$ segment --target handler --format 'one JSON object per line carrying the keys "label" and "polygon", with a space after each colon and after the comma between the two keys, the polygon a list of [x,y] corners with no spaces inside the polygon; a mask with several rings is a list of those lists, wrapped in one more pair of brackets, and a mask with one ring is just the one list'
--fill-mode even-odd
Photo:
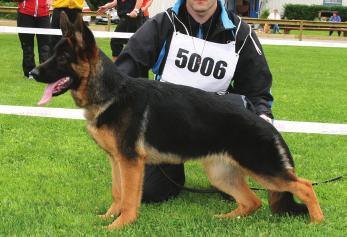
{"label": "handler", "polygon": [[[46,28],[50,28],[49,9],[49,1],[45,0],[14,0],[18,2],[17,25],[19,27]],[[36,67],[35,58],[34,42],[35,34],[18,33],[21,45],[23,55],[22,60],[22,66],[23,72],[25,77],[29,77],[29,73],[32,69]],[[38,48],[39,58],[39,62],[42,63],[49,58],[50,44],[49,46],[50,38],[48,35],[40,34],[36,34]]]}
{"label": "handler", "polygon": [[[111,2],[107,3],[99,8],[97,11],[97,14],[103,14],[109,9],[113,8],[117,8],[117,13],[120,19],[120,21],[115,30],[115,32],[125,32],[134,33],[141,25],[143,21],[143,16],[140,12],[140,7],[142,6],[143,0],[114,0]],[[112,61],[116,61],[118,56],[123,49],[123,45],[127,43],[127,40],[122,39],[112,38],[110,42],[112,53]]]}
{"label": "handler", "polygon": [[[228,13],[224,7],[221,0],[177,0],[174,6],[165,12],[158,14],[149,20],[133,35],[115,63],[120,70],[132,77],[143,77],[151,67],[156,76],[156,80],[195,87],[203,90],[220,94],[234,93],[246,96],[254,106],[256,113],[267,121],[271,122],[273,117],[271,110],[273,98],[270,92],[272,77],[261,46],[255,34],[247,23],[243,22],[239,17],[232,13]],[[156,202],[165,200],[178,194],[185,182],[184,167],[182,163],[181,165],[147,165],[145,172],[143,196],[142,200],[146,202]],[[240,99],[241,104],[243,97],[234,95],[233,99]]]}

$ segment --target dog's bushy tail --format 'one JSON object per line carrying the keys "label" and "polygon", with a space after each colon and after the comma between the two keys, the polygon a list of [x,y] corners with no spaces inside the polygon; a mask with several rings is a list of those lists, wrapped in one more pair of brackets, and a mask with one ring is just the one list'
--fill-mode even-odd
{"label": "dog's bushy tail", "polygon": [[308,210],[306,206],[306,205],[299,203],[296,202],[292,193],[288,192],[279,192],[269,191],[268,194],[268,199],[269,203],[272,213],[282,215],[288,214],[289,215],[301,215],[308,214]]}

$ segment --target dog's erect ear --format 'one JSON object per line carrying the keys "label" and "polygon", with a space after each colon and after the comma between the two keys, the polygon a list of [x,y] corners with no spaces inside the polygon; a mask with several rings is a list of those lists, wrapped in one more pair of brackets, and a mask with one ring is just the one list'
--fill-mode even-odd
{"label": "dog's erect ear", "polygon": [[92,49],[96,49],[97,48],[95,39],[93,34],[91,30],[86,26],[85,25],[82,33],[83,35],[84,44],[85,42],[85,47],[90,49],[90,50]]}
{"label": "dog's erect ear", "polygon": [[96,48],[96,44],[94,36],[91,30],[84,24],[83,19],[81,14],[78,14],[76,17],[74,24],[74,28],[76,32],[81,32],[84,44],[84,48],[88,50],[89,53],[94,52],[97,47]]}
{"label": "dog's erect ear", "polygon": [[66,13],[63,11],[62,13],[61,11],[60,18],[60,27],[62,31],[62,35],[65,36],[69,36],[73,35],[73,28]]}
{"label": "dog's erect ear", "polygon": [[82,14],[78,13],[77,13],[74,24],[74,29],[76,32],[80,32],[82,33],[84,28],[84,24]]}

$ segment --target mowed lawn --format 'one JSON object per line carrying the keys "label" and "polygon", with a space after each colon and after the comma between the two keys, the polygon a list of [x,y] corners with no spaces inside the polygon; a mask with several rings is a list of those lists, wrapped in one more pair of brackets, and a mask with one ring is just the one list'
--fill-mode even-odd
{"label": "mowed lawn", "polygon": [[[111,203],[111,176],[109,163],[106,156],[94,143],[85,130],[85,121],[5,115],[0,115],[0,236],[277,236],[347,236],[347,230],[347,183],[346,179],[337,182],[316,186],[315,189],[327,221],[319,225],[309,225],[309,217],[280,217],[271,215],[267,202],[267,193],[263,191],[256,191],[263,201],[263,207],[251,216],[234,220],[221,220],[213,218],[214,214],[229,212],[237,206],[234,202],[223,200],[219,194],[200,194],[183,191],[177,198],[164,203],[141,205],[139,220],[133,225],[120,230],[109,232],[101,229],[102,225],[107,225],[111,221],[101,221],[97,216],[105,211]],[[274,79],[272,92],[275,97],[274,112],[277,119],[285,120],[340,123],[347,123],[347,62],[347,49],[299,47],[265,46],[264,48]],[[347,136],[288,133],[283,133],[285,138],[294,156],[296,163],[296,170],[299,175],[314,181],[319,181],[347,173]],[[0,74],[0,105],[14,105],[35,106],[43,92],[44,85],[23,79],[21,67],[21,52],[19,42],[16,35],[0,35],[0,57],[1,61]],[[186,164],[187,187],[210,188],[209,184],[198,163]],[[68,93],[54,99],[49,107],[76,108]],[[98,40],[100,46],[110,56],[108,40]],[[252,187],[259,187],[251,181]]]}

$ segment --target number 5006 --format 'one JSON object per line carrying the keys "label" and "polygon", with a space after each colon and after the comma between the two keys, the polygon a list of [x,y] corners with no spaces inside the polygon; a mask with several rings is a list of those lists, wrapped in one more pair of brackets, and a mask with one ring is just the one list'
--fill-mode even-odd
{"label": "number 5006", "polygon": [[219,79],[223,79],[225,75],[226,71],[227,63],[224,61],[218,61],[215,63],[214,59],[210,58],[211,57],[206,57],[202,59],[200,55],[196,53],[188,54],[191,53],[187,50],[180,48],[176,56],[175,65],[180,68],[186,68],[186,66],[188,70],[192,72],[196,72],[200,71],[201,75],[206,76],[210,76],[212,73],[214,78]]}

